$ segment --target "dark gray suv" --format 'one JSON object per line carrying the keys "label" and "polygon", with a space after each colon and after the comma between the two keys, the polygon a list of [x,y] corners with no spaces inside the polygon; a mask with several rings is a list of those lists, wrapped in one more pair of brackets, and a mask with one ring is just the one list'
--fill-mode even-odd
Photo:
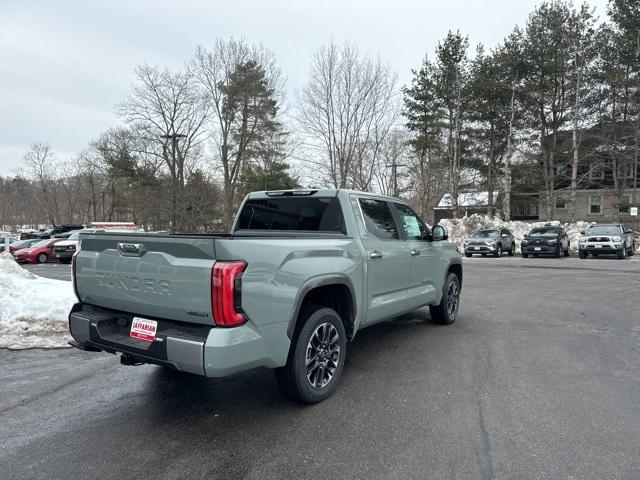
{"label": "dark gray suv", "polygon": [[476,232],[470,237],[464,241],[464,252],[466,257],[472,257],[473,254],[479,254],[483,256],[490,254],[496,257],[501,257],[503,252],[507,252],[509,256],[514,256],[515,252],[515,239],[512,233],[505,228],[494,228],[490,229],[483,229]]}

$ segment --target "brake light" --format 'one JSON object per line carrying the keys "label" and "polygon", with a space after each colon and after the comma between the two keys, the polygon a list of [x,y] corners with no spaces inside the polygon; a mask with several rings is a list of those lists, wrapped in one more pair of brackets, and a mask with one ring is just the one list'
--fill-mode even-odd
{"label": "brake light", "polygon": [[212,269],[211,296],[213,318],[216,326],[225,327],[235,327],[245,323],[247,319],[241,308],[241,279],[246,266],[245,261],[232,261],[228,262],[216,262]]}

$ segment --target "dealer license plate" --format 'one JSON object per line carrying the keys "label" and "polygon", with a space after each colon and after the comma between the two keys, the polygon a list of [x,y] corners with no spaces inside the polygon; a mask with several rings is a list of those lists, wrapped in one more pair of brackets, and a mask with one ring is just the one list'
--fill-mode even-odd
{"label": "dealer license plate", "polygon": [[542,248],[540,247],[534,247],[534,251],[541,251]]}
{"label": "dealer license plate", "polygon": [[156,336],[157,328],[157,321],[137,317],[133,317],[130,333],[131,337],[137,338],[148,341],[154,341]]}
{"label": "dealer license plate", "polygon": [[475,250],[479,251],[480,249],[480,247],[476,247],[478,246],[474,247],[474,251]]}
{"label": "dealer license plate", "polygon": [[595,248],[603,248],[603,245],[601,244],[595,244]]}

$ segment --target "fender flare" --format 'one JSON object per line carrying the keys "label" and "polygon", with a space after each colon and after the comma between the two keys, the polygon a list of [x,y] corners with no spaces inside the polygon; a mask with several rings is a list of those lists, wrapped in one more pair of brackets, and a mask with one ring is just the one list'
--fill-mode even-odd
{"label": "fender flare", "polygon": [[344,275],[334,274],[327,274],[313,277],[302,284],[298,291],[294,301],[292,313],[288,323],[287,332],[287,336],[291,341],[293,338],[293,334],[297,325],[299,315],[302,304],[307,294],[315,288],[334,285],[342,285],[347,287],[351,295],[352,322],[355,326],[358,309],[356,303],[356,297],[354,288],[350,279]]}
{"label": "fender flare", "polygon": [[444,272],[443,285],[446,283],[446,279],[450,270],[453,265],[459,265],[461,274],[459,280],[460,284],[460,288],[462,288],[463,278],[463,266],[461,258],[453,258],[447,263],[446,268]]}

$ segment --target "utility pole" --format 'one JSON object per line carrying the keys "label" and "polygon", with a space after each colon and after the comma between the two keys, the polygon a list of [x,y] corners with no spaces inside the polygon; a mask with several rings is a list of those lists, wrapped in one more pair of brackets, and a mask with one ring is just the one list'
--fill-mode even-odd
{"label": "utility pole", "polygon": [[[171,149],[170,154],[171,156],[170,169],[172,181],[172,207],[170,231],[171,233],[175,233],[177,218],[177,188],[178,184],[177,171],[177,143],[179,138],[185,138],[187,135],[176,133],[161,135],[160,138],[167,140],[171,140]],[[167,147],[165,143],[163,146],[163,152],[166,158],[167,154]]]}

